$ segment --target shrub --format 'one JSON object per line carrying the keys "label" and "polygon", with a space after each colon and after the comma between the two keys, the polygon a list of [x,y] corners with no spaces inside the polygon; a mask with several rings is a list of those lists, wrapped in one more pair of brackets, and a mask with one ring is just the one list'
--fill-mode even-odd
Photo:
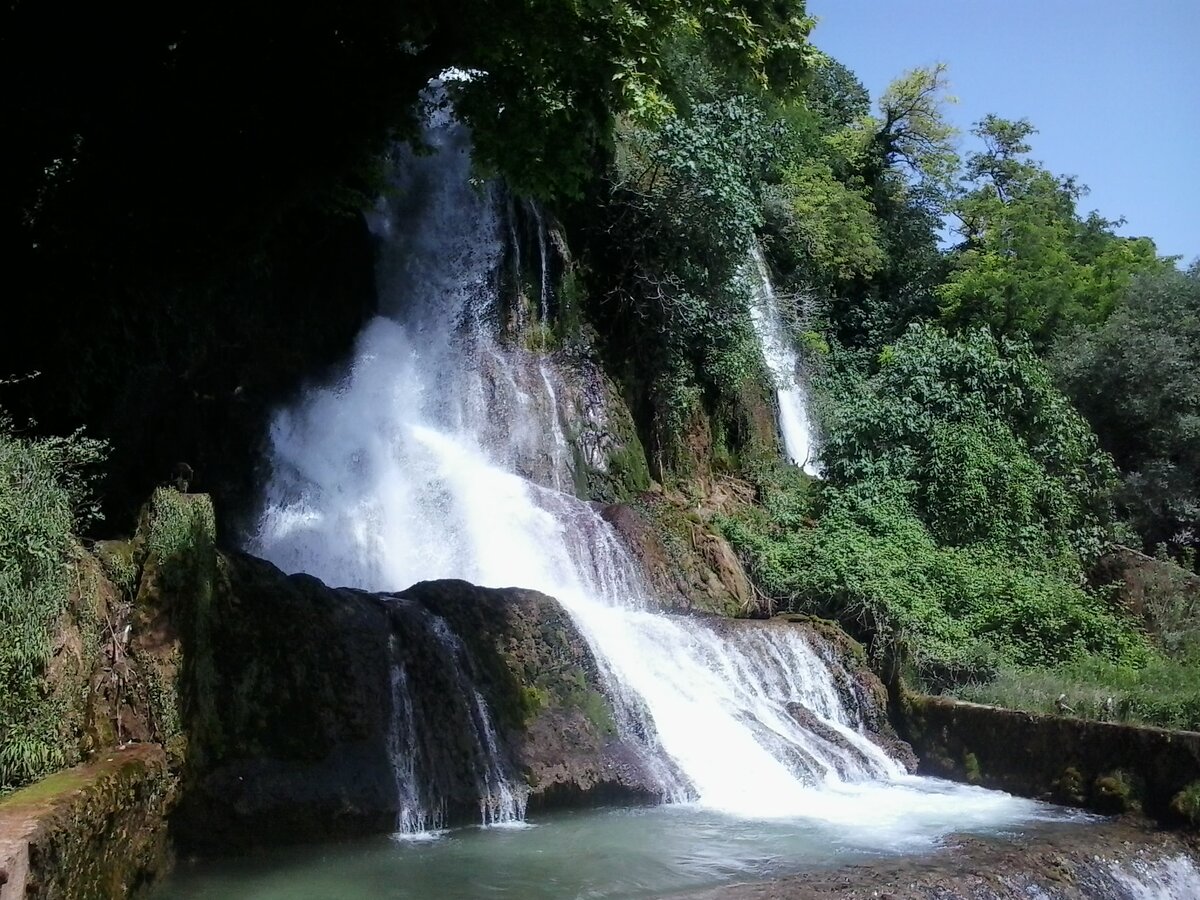
{"label": "shrub", "polygon": [[952,691],[958,697],[975,702],[1050,714],[1058,712],[1060,696],[1073,715],[1094,720],[1125,722],[1200,731],[1200,666],[1150,653],[1142,665],[1133,665],[1093,655],[1081,657],[1057,668],[1003,669],[993,681],[961,685]]}
{"label": "shrub", "polygon": [[76,546],[72,532],[97,514],[89,495],[91,469],[104,456],[104,444],[77,433],[65,438],[25,439],[14,433],[11,422],[0,412],[0,789],[8,789],[42,776],[63,763],[60,706],[45,685],[46,666],[50,659],[54,626],[67,604],[72,580],[69,563]]}
{"label": "shrub", "polygon": [[1046,666],[1098,653],[1136,665],[1145,658],[1144,640],[1129,624],[1109,611],[1104,603],[1055,571],[977,547],[941,546],[910,508],[912,487],[892,480],[842,490],[829,485],[801,502],[793,492],[766,498],[767,514],[723,521],[723,527],[734,545],[745,555],[760,586],[786,606],[837,618],[853,630],[875,639],[877,651],[896,640],[909,648],[920,671],[935,679],[942,672],[993,672],[997,666]]}

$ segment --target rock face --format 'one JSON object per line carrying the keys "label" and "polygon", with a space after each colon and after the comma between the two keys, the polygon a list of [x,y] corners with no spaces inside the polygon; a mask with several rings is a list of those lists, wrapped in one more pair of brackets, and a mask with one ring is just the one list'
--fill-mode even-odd
{"label": "rock face", "polygon": [[476,684],[487,699],[515,767],[530,789],[529,803],[533,808],[612,801],[641,802],[658,799],[659,792],[638,749],[618,734],[614,710],[599,677],[594,656],[566,612],[555,600],[537,592],[518,589],[495,590],[476,587],[461,581],[421,582],[396,597],[416,603],[445,621],[467,646]]}
{"label": "rock face", "polygon": [[659,490],[641,493],[633,504],[614,504],[604,508],[602,514],[613,526],[640,565],[655,594],[670,609],[738,616],[769,614],[760,596],[753,587],[735,551],[712,525],[712,519],[720,510],[708,505],[689,503],[681,494]]}
{"label": "rock face", "polygon": [[166,819],[176,796],[176,783],[160,746],[143,744],[103,753],[92,762],[56,774],[0,802],[0,900],[95,898],[99,900],[129,896],[138,887],[165,873],[170,861]]}
{"label": "rock face", "polygon": [[[187,849],[237,850],[263,844],[392,831],[415,805],[430,814],[430,824],[478,823],[502,788],[533,809],[584,804],[653,802],[661,798],[664,761],[649,759],[627,698],[616,708],[589,647],[563,608],[551,597],[519,588],[485,589],[460,581],[424,582],[392,595],[331,588],[306,575],[287,576],[264,560],[216,550],[211,504],[206,497],[160,489],[147,507],[134,540],[98,547],[105,572],[97,575],[110,633],[90,669],[83,665],[64,685],[87,685],[96,698],[86,747],[94,753],[121,740],[159,744],[179,789],[171,820],[173,836]],[[830,624],[793,617],[764,621],[712,619],[713,629],[806,628],[814,631],[847,704],[865,712],[864,728],[895,755],[904,749],[885,719],[886,693],[861,660],[861,649]],[[707,545],[701,539],[692,549],[701,558]]]}
{"label": "rock face", "polygon": [[1106,813],[1139,812],[1173,825],[1183,818],[1176,798],[1200,779],[1200,734],[1021,712],[973,704],[942,697],[909,696],[904,700],[907,736],[920,756],[923,772]]}
{"label": "rock face", "polygon": [[[183,731],[186,737],[185,793],[174,821],[177,835],[189,846],[224,848],[392,830],[400,812],[394,742],[411,738],[424,789],[444,810],[447,823],[480,821],[479,774],[492,757],[502,773],[528,788],[530,806],[650,800],[659,796],[637,749],[617,735],[613,708],[597,677],[595,660],[564,612],[550,597],[518,589],[490,590],[459,581],[424,582],[394,596],[328,588],[308,576],[286,576],[262,560],[238,554],[219,557],[217,581],[202,640],[179,638],[185,666],[178,673],[181,697],[202,691],[209,702],[184,706]],[[482,733],[474,691],[484,699],[495,731],[494,753]],[[394,688],[402,667],[407,713],[400,714]]]}

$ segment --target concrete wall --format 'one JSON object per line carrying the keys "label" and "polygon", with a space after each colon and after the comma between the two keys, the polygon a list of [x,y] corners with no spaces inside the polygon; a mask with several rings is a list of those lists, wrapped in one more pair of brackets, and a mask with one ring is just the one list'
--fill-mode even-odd
{"label": "concrete wall", "polygon": [[1103,813],[1142,812],[1164,823],[1177,823],[1181,817],[1170,807],[1181,790],[1200,779],[1200,733],[1107,723],[994,708],[941,697],[909,696],[903,703],[907,737],[920,757],[922,773],[966,781],[1021,795],[1084,807]]}
{"label": "concrete wall", "polygon": [[107,900],[127,897],[165,872],[171,859],[165,818],[175,800],[175,782],[168,769],[165,754],[157,744],[135,744],[126,749],[101,753],[95,761],[57,773],[0,801],[0,900]]}

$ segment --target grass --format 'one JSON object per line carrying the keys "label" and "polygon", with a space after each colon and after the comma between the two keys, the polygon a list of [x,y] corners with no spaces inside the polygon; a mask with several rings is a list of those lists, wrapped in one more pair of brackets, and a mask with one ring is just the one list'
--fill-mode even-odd
{"label": "grass", "polygon": [[963,700],[1034,712],[1057,713],[1057,699],[1065,694],[1064,702],[1073,715],[1083,718],[1200,731],[1200,666],[1197,662],[1152,655],[1144,666],[1137,668],[1119,665],[1098,657],[1088,657],[1056,668],[1002,669],[995,679],[986,683],[966,684],[952,690],[953,695]]}

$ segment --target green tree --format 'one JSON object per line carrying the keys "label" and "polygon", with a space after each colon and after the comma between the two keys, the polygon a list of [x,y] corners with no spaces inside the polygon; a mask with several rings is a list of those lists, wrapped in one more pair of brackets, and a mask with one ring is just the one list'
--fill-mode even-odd
{"label": "green tree", "polygon": [[985,149],[968,155],[961,192],[949,203],[963,241],[951,255],[951,274],[938,291],[944,321],[960,327],[987,325],[1000,334],[1029,336],[1039,349],[1046,349],[1058,331],[1073,324],[1102,321],[1136,273],[1162,265],[1150,240],[1118,237],[1113,229],[1120,224],[1093,215],[1081,220],[1075,208],[1087,190],[1073,178],[1055,176],[1028,158],[1030,137],[1037,132],[1027,121],[1010,121],[989,115],[973,129]]}
{"label": "green tree", "polygon": [[935,285],[941,281],[944,263],[938,249],[938,233],[952,177],[958,165],[955,130],[945,118],[945,107],[955,100],[950,94],[946,67],[942,64],[910,71],[894,81],[880,99],[876,116],[861,116],[828,136],[830,166],[849,192],[860,197],[875,220],[873,229],[859,228],[855,234],[871,238],[850,244],[852,256],[862,256],[858,266],[839,265],[839,278],[828,285],[825,314],[837,338],[847,346],[877,349],[900,336],[909,322],[936,314]]}
{"label": "green tree", "polygon": [[1056,345],[1050,359],[1064,390],[1092,424],[1105,448],[1113,455],[1124,481],[1118,499],[1148,548],[1171,541],[1177,548],[1200,548],[1200,286],[1200,263],[1183,272],[1169,268],[1154,269],[1137,277],[1110,317],[1101,326],[1076,328]]}
{"label": "green tree", "polygon": [[914,511],[939,542],[958,547],[978,547],[1036,562],[1048,560],[1075,569],[1102,549],[1114,470],[1087,424],[1055,386],[1048,371],[1026,345],[995,339],[982,329],[953,336],[934,325],[915,324],[895,345],[885,349],[875,371],[867,376],[832,373],[822,388],[825,440],[820,454],[830,483],[845,487],[880,482],[906,484]]}

